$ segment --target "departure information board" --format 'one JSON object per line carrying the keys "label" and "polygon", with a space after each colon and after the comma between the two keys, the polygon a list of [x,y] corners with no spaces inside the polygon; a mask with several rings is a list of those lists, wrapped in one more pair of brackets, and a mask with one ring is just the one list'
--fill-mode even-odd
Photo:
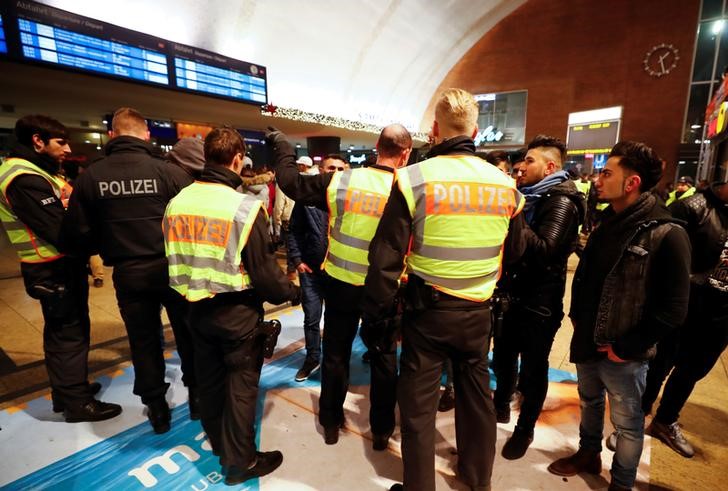
{"label": "departure information board", "polygon": [[23,57],[63,65],[83,70],[95,71],[105,74],[165,85],[169,84],[166,54],[137,47],[123,43],[86,35],[21,18],[18,18],[18,23]]}
{"label": "departure information board", "polygon": [[174,61],[177,86],[191,90],[243,100],[263,103],[267,103],[266,92],[266,79],[251,74],[251,69],[258,74],[259,67],[252,65],[246,69],[248,73],[228,68],[223,68],[185,58],[175,57]]}
{"label": "departure information board", "polygon": [[0,17],[0,54],[5,54],[8,52],[7,47],[5,32],[3,24],[3,19],[1,14]]}
{"label": "departure information board", "polygon": [[0,30],[3,34],[0,40],[0,53],[6,53],[16,59],[142,83],[230,99],[235,101],[262,104],[267,103],[267,83],[265,67],[230,58],[198,48],[187,46],[78,15],[42,4],[24,0],[0,2]]}

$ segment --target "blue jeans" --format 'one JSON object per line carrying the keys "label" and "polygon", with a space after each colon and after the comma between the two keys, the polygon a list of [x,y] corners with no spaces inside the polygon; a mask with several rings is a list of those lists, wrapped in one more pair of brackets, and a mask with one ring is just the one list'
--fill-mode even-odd
{"label": "blue jeans", "polygon": [[302,307],[304,314],[304,332],[306,352],[306,358],[320,362],[321,346],[320,323],[322,314],[322,307],[324,295],[324,285],[325,277],[323,272],[319,270],[315,270],[311,273],[300,273],[299,278],[302,294]]}
{"label": "blue jeans", "polygon": [[605,392],[609,394],[610,408],[610,419],[618,436],[616,449],[611,470],[612,482],[620,486],[629,488],[633,487],[643,446],[644,436],[644,415],[641,405],[641,399],[645,389],[648,362],[632,361],[618,364],[605,358],[599,361],[577,364],[578,388],[581,406],[580,447],[600,453],[603,434],[605,403]]}

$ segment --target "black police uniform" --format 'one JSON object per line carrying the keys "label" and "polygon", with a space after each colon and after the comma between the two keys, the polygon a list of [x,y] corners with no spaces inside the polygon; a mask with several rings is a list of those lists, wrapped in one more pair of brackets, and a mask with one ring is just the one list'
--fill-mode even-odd
{"label": "black police uniform", "polygon": [[[256,460],[255,425],[258,387],[263,358],[263,337],[255,335],[255,331],[264,314],[263,300],[278,304],[290,300],[295,304],[300,303],[300,289],[289,282],[276,261],[268,230],[267,214],[262,208],[254,223],[242,253],[244,269],[250,277],[252,288],[241,292],[221,293],[211,298],[189,303],[191,331],[194,339],[195,365],[199,386],[201,421],[215,453],[220,456],[220,464],[244,470]],[[234,189],[242,184],[241,177],[228,169],[218,166],[204,168],[199,181],[227,185]]]}
{"label": "black police uniform", "polygon": [[[434,290],[415,274],[409,274],[405,301],[406,305],[402,323],[402,348],[398,394],[401,416],[404,488],[409,490],[435,491],[435,421],[439,397],[440,379],[445,358],[453,361],[458,459],[458,477],[473,489],[489,489],[495,452],[496,426],[494,405],[490,396],[487,353],[489,349],[491,317],[489,302],[473,302]],[[402,192],[395,185],[386,206],[381,221],[369,250],[370,265],[366,280],[362,308],[367,319],[380,319],[391,311],[403,264],[409,248],[412,231],[412,218]],[[443,155],[474,155],[475,147],[472,139],[463,136],[450,139],[432,148],[428,157]],[[512,222],[504,248],[504,262],[514,262],[522,253],[525,247],[521,234],[523,223],[517,216]]]}
{"label": "black police uniform", "polygon": [[[327,275],[324,290],[325,305],[324,320],[324,335],[322,345],[322,385],[319,403],[319,421],[325,429],[339,428],[344,424],[343,406],[348,389],[352,346],[362,314],[361,303],[365,288],[343,282]],[[276,166],[276,179],[284,193],[299,203],[328,211],[327,189],[333,174],[301,175],[296,167],[294,149],[281,133],[275,133],[268,138],[273,143]],[[389,347],[371,358],[370,415],[371,430],[375,437],[389,437],[394,430],[395,424],[397,373],[396,344],[392,343]],[[392,172],[391,168],[380,166],[372,166],[378,169]]]}
{"label": "black police uniform", "polygon": [[134,391],[146,405],[163,400],[169,384],[165,382],[161,313],[161,306],[165,306],[174,333],[185,385],[194,389],[195,381],[191,341],[187,318],[187,301],[169,287],[168,270],[161,225],[162,218],[168,201],[184,187],[192,182],[192,178],[182,169],[155,156],[155,148],[147,142],[131,136],[118,136],[105,145],[105,157],[95,162],[76,180],[63,227],[63,240],[69,249],[90,252],[88,248],[97,249],[106,264],[114,267],[113,279],[119,308],[127,330],[135,374]]}
{"label": "black police uniform", "polygon": [[[44,353],[55,409],[80,407],[93,399],[87,379],[90,324],[88,309],[88,286],[84,260],[64,256],[53,261],[38,263],[21,263],[21,271],[27,293],[40,301],[44,320]],[[7,188],[6,195],[19,219],[39,237],[59,249],[59,236],[65,211],[61,202],[46,179],[38,175],[25,174],[15,178]],[[58,165],[55,161],[22,145],[18,145],[11,151],[11,156],[27,160],[51,174],[57,174]]]}

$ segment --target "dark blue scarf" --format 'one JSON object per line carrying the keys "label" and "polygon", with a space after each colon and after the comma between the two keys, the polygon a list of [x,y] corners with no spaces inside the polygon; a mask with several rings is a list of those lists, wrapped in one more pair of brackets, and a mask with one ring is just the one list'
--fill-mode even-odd
{"label": "dark blue scarf", "polygon": [[527,223],[530,225],[534,215],[536,202],[547,192],[554,186],[564,182],[569,179],[569,174],[565,171],[562,170],[549,175],[534,185],[520,188],[519,190],[524,196],[526,200],[523,212]]}

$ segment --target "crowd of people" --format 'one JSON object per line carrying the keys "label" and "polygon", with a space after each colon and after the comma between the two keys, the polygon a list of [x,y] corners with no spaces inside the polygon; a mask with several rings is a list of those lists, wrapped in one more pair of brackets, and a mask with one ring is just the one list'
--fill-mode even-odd
{"label": "crowd of people", "polygon": [[[17,120],[13,152],[0,168],[0,219],[19,257],[27,294],[40,301],[44,319],[44,350],[55,412],[63,412],[66,422],[107,420],[121,414],[122,406],[97,400],[98,384],[88,382],[89,319],[87,265],[96,253],[111,267],[119,309],[128,335],[135,375],[133,392],[143,400],[154,433],[169,432],[172,419],[166,396],[161,307],[168,313],[189,394],[190,418],[200,420],[230,486],[271,473],[283,462],[282,452],[257,450],[254,426],[258,383],[264,357],[270,356],[280,325],[265,324],[263,302],[303,304],[306,358],[294,378],[301,383],[321,370],[318,416],[325,444],[335,445],[345,424],[344,402],[349,388],[350,357],[357,332],[367,348],[371,372],[369,420],[374,451],[386,450],[396,425],[395,410],[399,405],[404,477],[389,489],[435,490],[435,423],[437,412],[454,406],[459,479],[473,490],[490,490],[498,423],[510,422],[512,401],[519,393],[520,411],[514,431],[502,447],[503,458],[517,461],[529,450],[548,390],[549,353],[563,320],[568,258],[576,251],[580,256],[567,313],[574,328],[570,359],[576,364],[581,411],[579,448],[547,467],[552,474],[600,473],[606,395],[614,431],[605,441],[614,454],[609,490],[633,489],[646,431],[688,458],[695,452],[678,425],[679,414],[695,385],[713,366],[728,343],[724,310],[728,307],[728,185],[719,182],[698,192],[683,178],[667,206],[655,190],[665,165],[647,144],[625,140],[615,145],[596,180],[574,178],[565,169],[566,147],[558,138],[536,135],[517,159],[496,151],[482,159],[476,152],[478,104],[468,91],[448,88],[437,99],[427,158],[414,163],[411,134],[400,124],[387,125],[379,135],[375,162],[352,170],[340,155],[327,155],[317,167],[310,157],[299,156],[285,134],[271,127],[265,135],[274,155],[273,169],[255,169],[240,133],[229,127],[214,128],[204,139],[182,138],[163,159],[150,142],[146,119],[131,107],[116,110],[104,156],[69,183],[58,171],[70,151],[67,128],[49,116],[31,115]],[[276,262],[276,244],[286,244],[287,272]],[[491,345],[497,389],[491,395],[488,355]],[[662,399],[648,428],[644,426],[666,378]],[[447,400],[441,399],[442,372],[448,372]],[[597,220],[591,202],[603,203]],[[580,231],[590,235],[581,248]]]}

